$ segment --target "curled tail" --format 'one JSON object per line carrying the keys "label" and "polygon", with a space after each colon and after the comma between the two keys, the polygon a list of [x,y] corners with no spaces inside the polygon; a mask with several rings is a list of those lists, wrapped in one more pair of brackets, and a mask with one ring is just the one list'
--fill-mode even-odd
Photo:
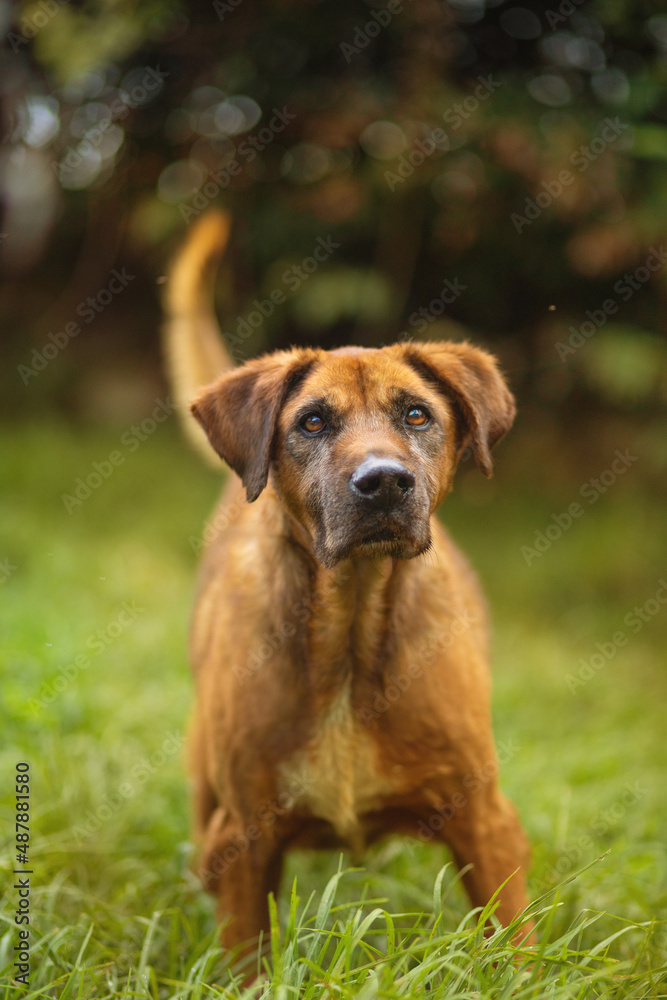
{"label": "curled tail", "polygon": [[227,213],[209,212],[196,222],[171,266],[164,301],[166,317],[163,329],[163,341],[169,381],[186,435],[199,453],[219,470],[220,464],[204,433],[189,410],[189,405],[199,390],[234,365],[226,348],[214,311],[214,284],[216,268],[229,240],[231,220]]}

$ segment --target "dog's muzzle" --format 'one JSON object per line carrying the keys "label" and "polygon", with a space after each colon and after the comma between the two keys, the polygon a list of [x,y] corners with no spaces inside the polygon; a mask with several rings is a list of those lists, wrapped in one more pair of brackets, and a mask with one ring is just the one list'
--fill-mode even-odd
{"label": "dog's muzzle", "polygon": [[355,499],[366,511],[389,512],[399,507],[414,493],[415,477],[402,463],[392,459],[369,457],[360,464],[349,479],[349,487]]}
{"label": "dog's muzzle", "polygon": [[428,498],[423,486],[419,485],[416,475],[399,460],[370,454],[340,484],[336,500],[326,507],[326,514],[321,523],[321,530],[316,533],[316,551],[319,559],[329,567],[344,558],[356,555],[365,556],[390,556],[403,559],[411,558],[424,552],[430,543]]}

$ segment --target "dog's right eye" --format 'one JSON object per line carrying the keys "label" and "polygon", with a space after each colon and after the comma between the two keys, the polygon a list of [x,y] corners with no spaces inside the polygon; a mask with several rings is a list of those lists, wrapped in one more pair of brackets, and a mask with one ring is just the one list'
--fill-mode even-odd
{"label": "dog's right eye", "polygon": [[322,432],[325,427],[325,422],[318,414],[312,413],[303,417],[300,423],[301,428],[309,435],[313,436]]}

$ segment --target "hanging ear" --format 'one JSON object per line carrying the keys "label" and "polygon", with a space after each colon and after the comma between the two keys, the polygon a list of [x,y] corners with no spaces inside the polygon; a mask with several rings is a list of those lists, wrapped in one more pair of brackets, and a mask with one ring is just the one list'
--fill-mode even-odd
{"label": "hanging ear", "polygon": [[212,446],[220,456],[241,478],[249,502],[255,501],[267,484],[272,448],[278,417],[286,399],[315,362],[315,351],[295,350],[274,353],[254,360],[221,376],[216,383],[204,390],[189,408],[205,431]]}
{"label": "hanging ear", "polygon": [[466,448],[470,444],[478,466],[487,478],[492,475],[493,468],[490,450],[510,429],[516,413],[515,402],[493,356],[466,343],[430,342],[421,344],[412,343],[405,346],[406,360],[422,377],[433,384],[457,404],[462,424],[462,431],[458,445],[457,460]]}

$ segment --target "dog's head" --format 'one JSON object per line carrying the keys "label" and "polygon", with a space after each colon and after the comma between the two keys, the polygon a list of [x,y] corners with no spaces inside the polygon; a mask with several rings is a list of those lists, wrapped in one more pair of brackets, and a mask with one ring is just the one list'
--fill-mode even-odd
{"label": "dog's head", "polygon": [[269,478],[285,509],[308,531],[316,558],[327,567],[347,557],[384,555],[406,560],[425,552],[430,544],[430,515],[450,490],[456,464],[468,446],[486,476],[492,473],[490,449],[509,430],[515,414],[514,401],[492,356],[467,344],[433,342],[424,344],[403,343],[380,349],[345,348],[335,351],[300,349],[266,355],[225,374],[191,405],[215,450],[241,478],[251,503],[260,495]]}

